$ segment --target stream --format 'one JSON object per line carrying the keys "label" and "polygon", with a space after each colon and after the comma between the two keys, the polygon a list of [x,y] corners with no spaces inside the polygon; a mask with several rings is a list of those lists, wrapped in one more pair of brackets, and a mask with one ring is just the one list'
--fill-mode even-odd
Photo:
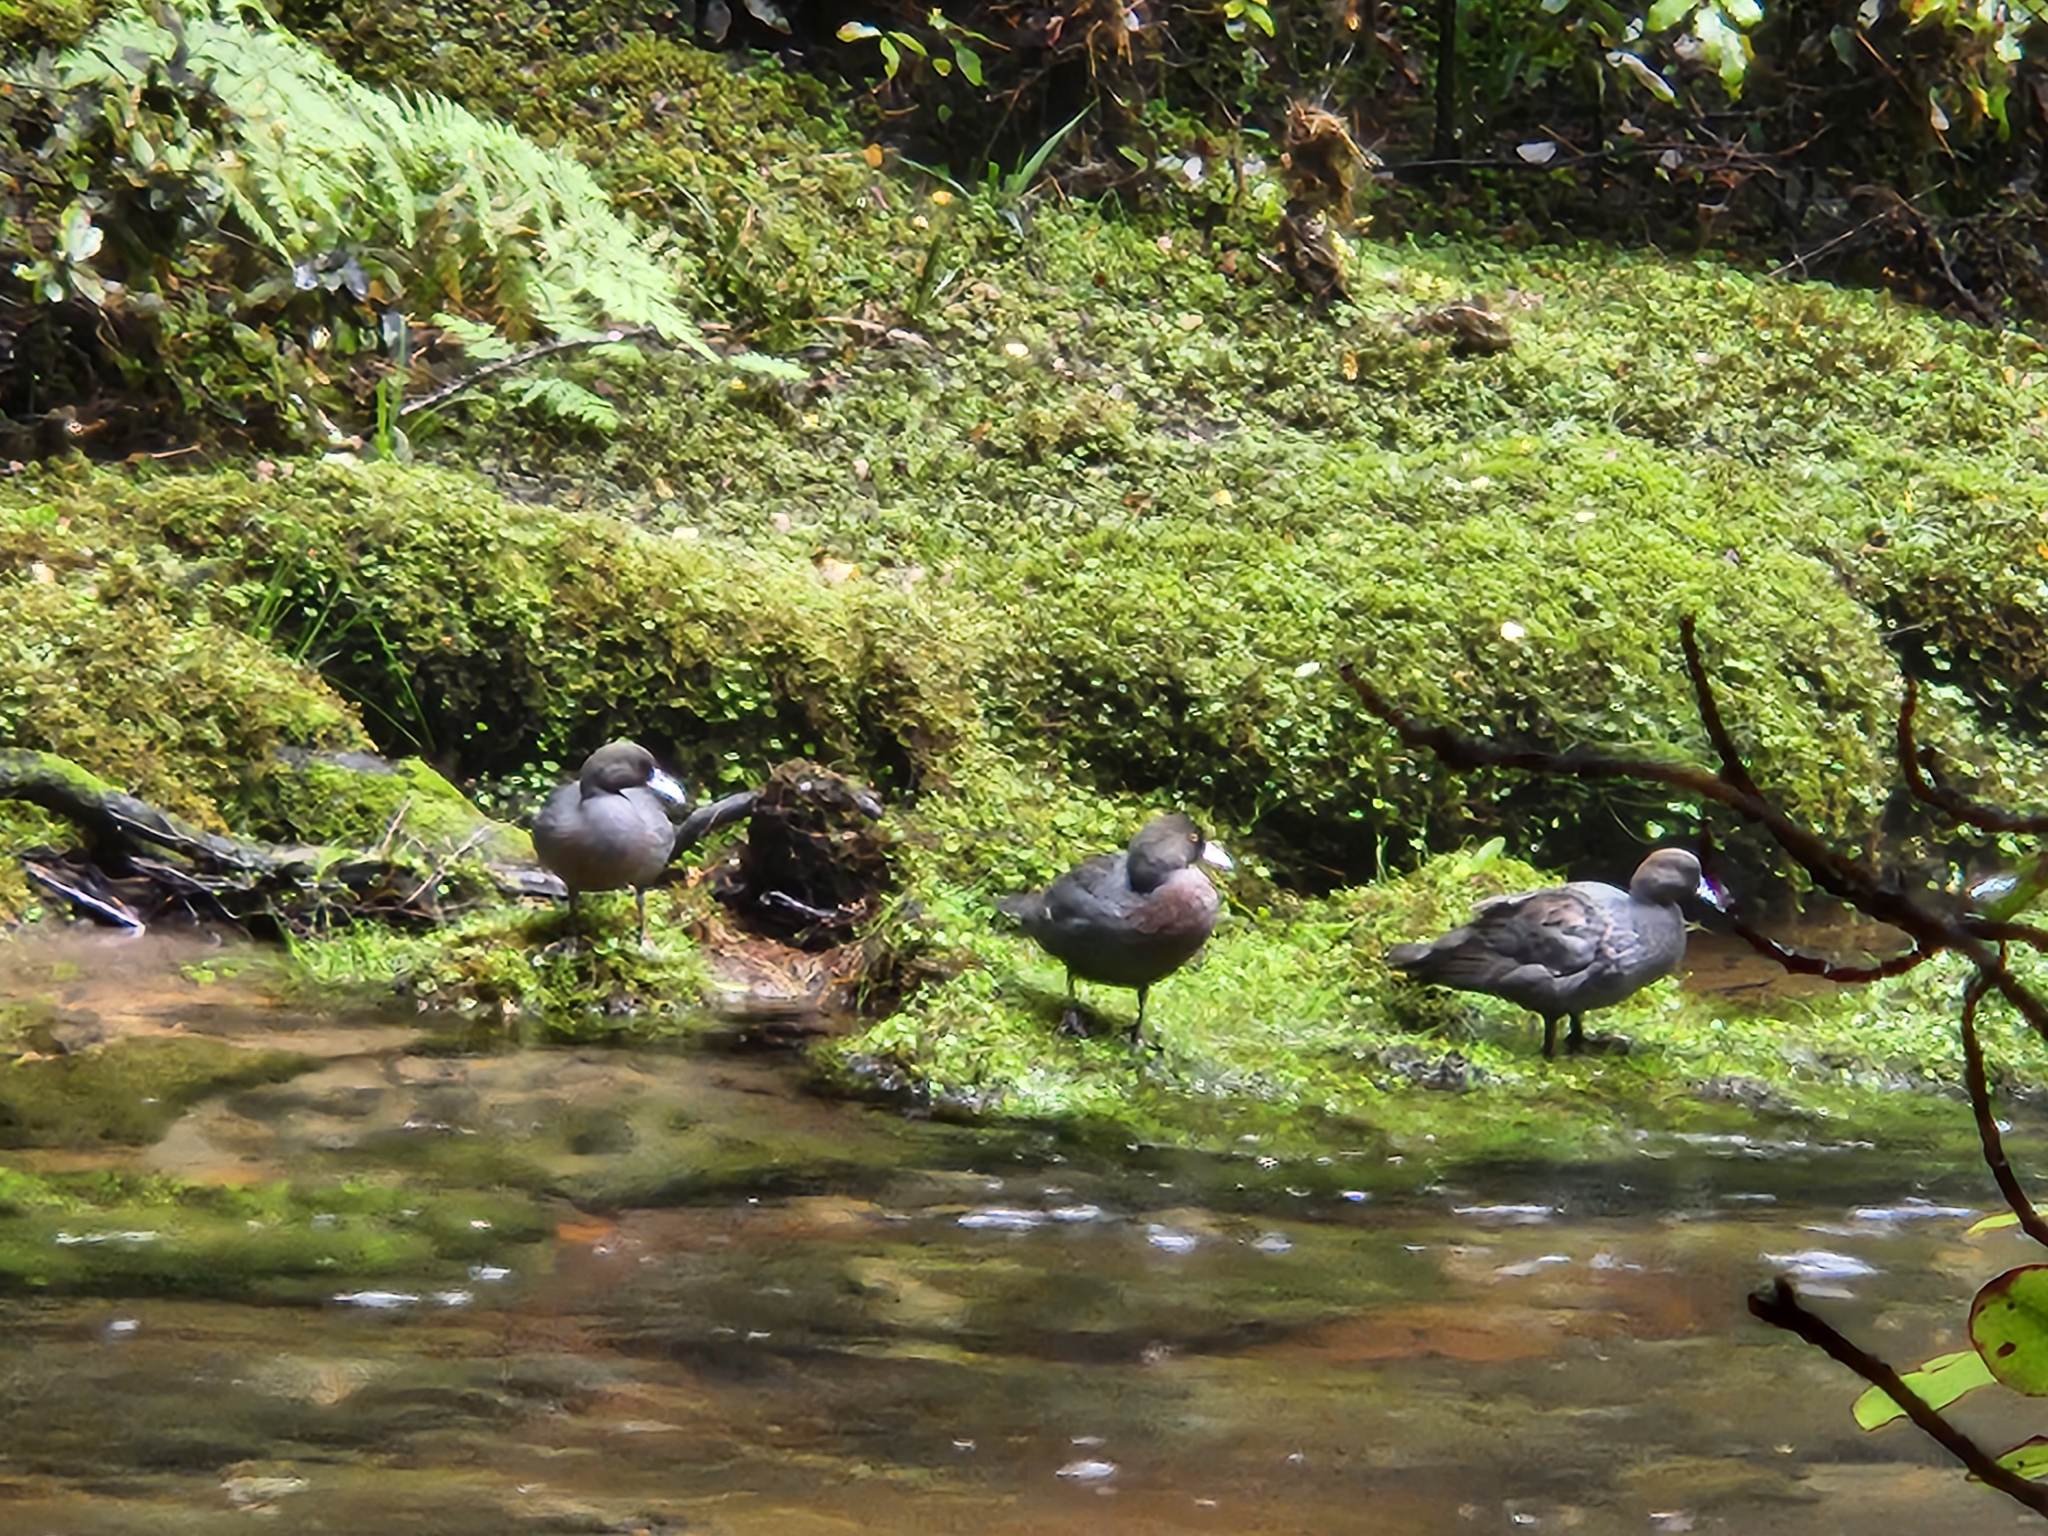
{"label": "stream", "polygon": [[[1907,1427],[1858,1432],[1846,1373],[1746,1316],[1746,1291],[1787,1269],[1843,1329],[1903,1365],[1955,1347],[1970,1291],[2026,1245],[2009,1233],[1963,1236],[1993,1197],[1984,1171],[1852,1139],[1642,1134],[1627,1158],[1562,1166],[1440,1166],[1369,1143],[1284,1162],[1247,1138],[1230,1156],[1185,1155],[1022,1128],[956,1126],[811,1094],[792,1055],[701,1046],[659,1050],[488,1048],[395,1005],[319,1010],[203,938],[66,932],[0,944],[0,1002],[32,1000],[78,1043],[200,1036],[308,1057],[307,1071],[197,1097],[147,1146],[20,1147],[0,1163],[49,1178],[119,1177],[137,1191],[202,1185],[256,1194],[285,1180],[333,1198],[209,1211],[173,1195],[159,1220],[119,1204],[0,1217],[12,1278],[0,1302],[0,1530],[25,1536],[180,1536],[268,1528],[306,1534],[720,1533],[1384,1532],[1936,1534],[2024,1528],[2019,1511],[1975,1488]],[[1995,1441],[2028,1433],[1984,1392],[1956,1412]],[[272,1272],[234,1267],[245,1246],[286,1255],[301,1237],[318,1248]]]}

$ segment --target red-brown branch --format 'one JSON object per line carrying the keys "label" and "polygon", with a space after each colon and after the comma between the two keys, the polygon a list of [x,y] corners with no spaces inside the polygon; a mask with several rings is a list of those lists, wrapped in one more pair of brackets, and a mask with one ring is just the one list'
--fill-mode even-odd
{"label": "red-brown branch", "polygon": [[1915,727],[1918,704],[1918,681],[1907,675],[1897,725],[1897,752],[1902,777],[1913,796],[1955,821],[1988,833],[2048,833],[2048,813],[2011,811],[1965,795],[1940,782],[1932,770],[1917,739]]}
{"label": "red-brown branch", "polygon": [[1989,982],[1981,973],[1972,976],[1965,990],[1960,1026],[1965,1068],[1965,1081],[1978,1130],[1984,1159],[2005,1201],[2029,1237],[2048,1248],[2048,1222],[2042,1219],[2006,1156],[1992,1101],[1986,1065],[1976,1026],[1977,1013]]}

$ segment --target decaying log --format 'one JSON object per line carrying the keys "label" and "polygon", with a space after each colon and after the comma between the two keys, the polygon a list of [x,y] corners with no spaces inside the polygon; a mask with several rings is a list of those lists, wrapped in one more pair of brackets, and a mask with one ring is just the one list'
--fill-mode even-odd
{"label": "decaying log", "polygon": [[738,854],[720,873],[712,888],[721,901],[756,930],[808,949],[845,943],[874,912],[892,880],[888,846],[875,824],[883,817],[883,805],[870,791],[815,763],[795,761],[778,766],[753,801],[748,838]]}
{"label": "decaying log", "polygon": [[49,753],[0,749],[0,797],[36,805],[73,824],[83,840],[82,855],[43,854],[24,862],[34,883],[95,919],[133,926],[173,910],[246,924],[303,927],[340,917],[364,916],[403,922],[435,922],[490,895],[556,897],[566,894],[557,878],[535,865],[469,859],[475,840],[438,857],[408,850],[367,850],[260,842],[201,830]]}

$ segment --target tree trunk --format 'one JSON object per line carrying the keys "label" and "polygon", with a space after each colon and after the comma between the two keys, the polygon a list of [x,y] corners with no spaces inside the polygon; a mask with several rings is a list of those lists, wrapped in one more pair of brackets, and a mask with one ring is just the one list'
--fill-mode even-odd
{"label": "tree trunk", "polygon": [[1460,0],[1438,0],[1437,9],[1438,44],[1435,77],[1435,120],[1433,158],[1440,160],[1455,160],[1459,153],[1457,122],[1457,62]]}

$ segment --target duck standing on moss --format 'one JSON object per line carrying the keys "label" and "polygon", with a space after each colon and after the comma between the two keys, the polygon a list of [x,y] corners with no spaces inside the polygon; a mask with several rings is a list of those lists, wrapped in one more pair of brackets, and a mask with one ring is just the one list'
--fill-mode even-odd
{"label": "duck standing on moss", "polygon": [[1079,1027],[1075,978],[1137,990],[1138,1007],[1131,1038],[1141,1041],[1149,988],[1195,957],[1214,928],[1220,909],[1218,893],[1198,865],[1205,863],[1227,871],[1235,866],[1226,852],[1206,839],[1187,815],[1174,813],[1156,817],[1140,830],[1124,853],[1091,857],[1041,891],[1002,898],[997,907],[1067,969],[1068,1001],[1063,1026]]}
{"label": "duck standing on moss", "polygon": [[665,807],[688,804],[683,785],[659,768],[651,752],[632,741],[613,741],[588,755],[576,780],[556,788],[534,820],[531,836],[538,860],[567,886],[572,928],[576,924],[578,896],[585,891],[634,890],[640,942],[646,943],[645,888],[660,878],[676,845],[677,833]]}
{"label": "duck standing on moss", "polygon": [[1502,997],[1541,1015],[1545,1027],[1543,1055],[1553,1058],[1559,1018],[1569,1018],[1568,1050],[1575,1053],[1584,1046],[1582,1016],[1588,1010],[1615,1005],[1679,967],[1685,951],[1686,917],[1681,904],[1693,895],[1716,907],[1720,903],[1692,852],[1661,848],[1641,861],[1626,891],[1600,882],[1578,882],[1533,892],[1498,896],[1481,901],[1466,924],[1431,942],[1396,945],[1385,956],[1389,965],[1420,981]]}

